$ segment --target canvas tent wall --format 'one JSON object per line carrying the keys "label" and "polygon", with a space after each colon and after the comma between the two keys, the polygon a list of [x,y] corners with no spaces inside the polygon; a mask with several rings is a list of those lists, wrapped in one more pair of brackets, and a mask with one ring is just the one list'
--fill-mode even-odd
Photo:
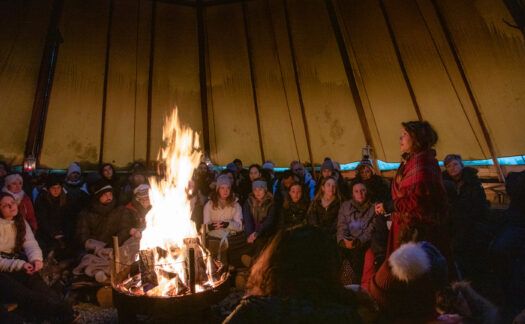
{"label": "canvas tent wall", "polygon": [[439,159],[450,153],[461,153],[465,159],[491,159],[490,139],[496,157],[524,154],[525,139],[521,130],[525,120],[525,38],[505,2],[500,0],[214,0],[30,0],[24,1],[0,0],[0,158],[13,163],[22,163],[30,130],[39,74],[49,26],[57,2],[62,2],[57,26],[62,38],[57,55],[52,57],[55,65],[46,113],[38,121],[43,131],[38,157],[41,167],[64,168],[72,161],[95,164],[101,160],[124,166],[136,159],[155,160],[161,141],[163,117],[177,105],[183,121],[206,136],[201,136],[203,147],[208,147],[212,162],[223,165],[238,157],[246,164],[272,159],[280,167],[295,159],[320,163],[326,155],[340,162],[359,161],[363,145],[371,144],[378,159],[392,162],[399,161],[398,140],[401,122],[421,118],[432,123],[441,137],[437,147]]}

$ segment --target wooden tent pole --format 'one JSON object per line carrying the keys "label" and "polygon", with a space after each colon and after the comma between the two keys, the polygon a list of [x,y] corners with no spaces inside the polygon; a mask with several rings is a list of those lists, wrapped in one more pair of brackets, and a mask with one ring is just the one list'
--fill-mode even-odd
{"label": "wooden tent pole", "polygon": [[102,106],[101,129],[100,141],[99,156],[99,165],[103,164],[104,143],[105,131],[105,121],[107,106],[107,95],[108,81],[109,63],[111,43],[111,32],[113,16],[114,4],[114,0],[110,0],[109,10],[108,15],[108,22],[106,38],[105,66],[104,69],[103,93],[102,98]]}
{"label": "wooden tent pole", "polygon": [[206,38],[206,31],[204,23],[204,6],[201,0],[197,0],[197,21],[198,43],[199,67],[200,96],[201,106],[201,110],[203,133],[203,137],[204,153],[205,157],[210,157],[210,138],[208,114],[207,80],[205,48],[206,44],[205,40]]}
{"label": "wooden tent pole", "polygon": [[304,103],[302,95],[301,87],[299,78],[294,45],[293,40],[289,15],[288,0],[283,0],[284,9],[285,13],[285,18],[287,31],[291,53],[292,63],[299,102],[304,126],[307,145],[310,161],[312,168],[312,174],[314,179],[316,179],[316,174],[312,151],[307,119],[306,118]]}
{"label": "wooden tent pole", "polygon": [[242,1],[242,6],[244,26],[247,48],[249,63],[250,74],[255,114],[259,141],[259,145],[260,149],[262,162],[261,165],[265,162],[265,157],[263,141],[260,116],[258,106],[257,94],[255,82],[255,76],[253,62],[252,44],[248,29],[247,13],[245,1]]}
{"label": "wooden tent pole", "polygon": [[411,99],[419,121],[423,121],[423,118],[415,94],[414,90],[407,73],[405,65],[402,58],[398,43],[395,36],[385,5],[383,0],[378,0],[384,19],[386,23],[390,38],[392,42],[396,55],[397,60],[402,73],[403,77],[408,89]]}
{"label": "wooden tent pole", "polygon": [[50,20],[46,36],[45,44],[40,66],[29,128],[25,148],[25,156],[33,155],[38,164],[39,159],[43,142],[47,112],[54,77],[54,73],[56,65],[61,38],[59,30],[59,24],[64,2],[64,0],[55,0],[52,7]]}
{"label": "wooden tent pole", "polygon": [[[349,86],[356,109],[360,122],[361,127],[366,141],[366,144],[374,148],[373,141],[370,128],[368,124],[362,100],[358,89],[356,80],[352,70],[354,70],[351,64],[339,23],[337,17],[335,9],[331,0],[325,0],[327,10],[331,24],[338,46],[341,57],[343,63]],[[379,172],[377,162],[373,159],[374,168]]]}
{"label": "wooden tent pole", "polygon": [[149,65],[148,88],[147,116],[147,135],[146,146],[146,165],[149,169],[151,160],[150,156],[151,152],[151,129],[152,107],[152,99],[154,63],[155,36],[156,22],[156,10],[157,4],[156,0],[152,0],[151,26],[150,27],[150,50]]}
{"label": "wooden tent pole", "polygon": [[492,158],[495,167],[497,172],[499,181],[501,182],[505,182],[503,171],[499,163],[493,143],[481,113],[477,100],[476,100],[472,89],[468,80],[462,63],[459,57],[459,55],[451,33],[444,16],[439,7],[436,0],[431,0],[431,2],[437,15],[439,21],[457,66],[471,102],[475,111],[477,119],[481,128]]}

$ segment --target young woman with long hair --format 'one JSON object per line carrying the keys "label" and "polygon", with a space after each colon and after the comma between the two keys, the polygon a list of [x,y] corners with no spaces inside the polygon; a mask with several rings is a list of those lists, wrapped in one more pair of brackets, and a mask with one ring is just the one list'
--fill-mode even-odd
{"label": "young woman with long hair", "polygon": [[341,203],[341,198],[335,178],[331,177],[329,177],[322,179],[320,189],[314,197],[307,212],[307,217],[308,223],[323,228],[331,233],[335,238],[338,213]]}

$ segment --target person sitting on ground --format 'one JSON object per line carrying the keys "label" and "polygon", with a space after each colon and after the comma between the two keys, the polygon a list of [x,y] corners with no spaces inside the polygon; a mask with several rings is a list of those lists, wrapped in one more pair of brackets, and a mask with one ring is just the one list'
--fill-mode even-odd
{"label": "person sitting on ground", "polygon": [[253,164],[249,166],[248,171],[248,178],[244,179],[243,180],[240,185],[239,190],[240,191],[239,202],[243,207],[246,200],[247,200],[249,196],[252,192],[252,185],[255,180],[261,178],[262,174],[260,165],[256,164]]}
{"label": "person sitting on ground", "polygon": [[307,225],[287,231],[283,231],[277,234],[261,254],[252,267],[247,285],[248,289],[247,294],[236,309],[224,322],[228,324],[239,323],[361,323],[356,298],[353,292],[344,288],[340,283],[339,276],[339,261],[336,242],[323,231],[318,228]]}
{"label": "person sitting on ground", "polygon": [[135,188],[142,184],[148,184],[147,175],[147,170],[145,166],[140,162],[134,162],[131,168],[131,173],[126,183],[121,187],[120,191],[118,205],[126,205],[132,200],[133,196],[133,192]]}
{"label": "person sitting on ground", "polygon": [[18,303],[17,315],[3,314],[1,321],[20,323],[27,322],[42,322],[47,320],[53,323],[59,322],[68,323],[72,320],[73,310],[63,301],[63,297],[48,287],[37,273],[43,268],[43,258],[42,253],[28,223],[24,219],[18,211],[18,205],[13,196],[7,193],[0,193],[0,289],[1,293],[0,303]]}
{"label": "person sitting on ground", "polygon": [[116,207],[116,202],[113,198],[113,189],[109,183],[104,179],[100,179],[96,185],[91,204],[87,209],[83,210],[79,216],[78,229],[77,228],[78,240],[83,248],[88,249],[86,243],[90,240],[98,241],[102,243],[107,247],[113,247],[113,236],[118,236],[118,240],[119,246],[130,237],[129,233],[132,226],[129,219],[122,217],[120,212]]}
{"label": "person sitting on ground", "polygon": [[316,183],[313,179],[310,173],[306,170],[305,165],[298,161],[292,161],[290,165],[290,169],[294,175],[298,177],[298,181],[303,184],[303,190],[306,196],[308,196],[310,200],[314,200]]}
{"label": "person sitting on ground", "polygon": [[[245,236],[243,232],[242,215],[242,210],[232,191],[232,180],[228,175],[224,174],[217,177],[216,190],[212,193],[209,201],[205,204],[203,212],[203,223],[208,226],[208,245],[213,256],[217,258],[220,252],[225,250],[224,246],[229,246],[228,253],[228,260],[222,255],[223,260],[219,260],[226,263],[233,257],[236,259],[231,261],[240,264],[240,257],[242,252],[236,251],[236,243],[240,243],[244,249],[245,241]],[[226,239],[229,241],[227,245],[222,242]],[[229,254],[234,253],[234,255]]]}
{"label": "person sitting on ground", "polygon": [[119,197],[120,191],[116,189],[120,188],[120,180],[118,174],[117,174],[114,166],[110,163],[103,163],[99,168],[99,175],[103,178],[107,180],[115,190],[114,194],[114,198],[117,202],[119,201]]}
{"label": "person sitting on ground", "polygon": [[275,188],[274,188],[277,181],[277,178],[276,178],[274,169],[275,165],[272,160],[268,160],[262,165],[261,169],[262,177],[267,181],[268,185],[268,189],[272,194],[275,192]]}
{"label": "person sitting on ground", "polygon": [[343,270],[343,284],[361,283],[365,254],[370,246],[371,235],[373,230],[373,222],[375,213],[373,205],[367,195],[367,190],[364,183],[354,182],[352,186],[352,199],[344,202],[339,209],[337,227],[337,241],[342,248],[345,259]]}
{"label": "person sitting on ground", "polygon": [[287,195],[280,210],[279,225],[279,229],[293,229],[293,228],[305,225],[307,222],[306,214],[308,209],[308,201],[304,198],[301,184],[297,182],[294,182],[289,186]]}
{"label": "person sitting on ground", "polygon": [[322,179],[329,177],[333,177],[337,182],[338,189],[341,194],[342,200],[347,200],[349,197],[348,186],[345,180],[342,176],[339,171],[335,169],[334,164],[330,158],[326,157],[321,167],[320,177],[316,180],[315,194],[319,191]]}
{"label": "person sitting on ground", "polygon": [[468,324],[486,324],[499,323],[500,319],[499,312],[496,306],[473,289],[469,282],[463,281],[455,282],[441,289],[436,295],[436,308],[439,313],[444,315],[453,314],[457,314],[461,319],[461,323]]}
{"label": "person sitting on ground", "polygon": [[211,191],[210,185],[215,181],[215,177],[214,173],[210,172],[209,168],[205,162],[201,162],[198,167],[195,171],[193,177],[194,185],[194,189],[204,196],[208,197]]}
{"label": "person sitting on ground", "polygon": [[375,171],[371,161],[368,158],[368,156],[364,156],[363,158],[356,168],[356,176],[354,180],[362,183],[366,186],[368,194],[372,203],[384,203],[390,201],[392,198],[391,194],[390,185],[384,178],[379,175],[375,174]]}
{"label": "person sitting on ground", "polygon": [[14,197],[18,205],[18,209],[20,213],[29,224],[33,232],[36,232],[38,226],[34,211],[33,205],[31,200],[29,196],[23,191],[23,180],[21,174],[12,174],[5,177],[5,184],[1,191],[8,193]]}
{"label": "person sitting on ground", "polygon": [[268,240],[273,234],[275,230],[277,212],[273,200],[273,196],[267,189],[267,182],[260,178],[254,180],[252,183],[252,192],[248,197],[243,207],[243,212],[244,228],[247,238],[247,244],[253,244],[252,256],[257,255],[258,253],[264,246]]}
{"label": "person sitting on ground", "polygon": [[[282,173],[281,178],[276,182],[274,194],[274,202],[279,209],[282,205],[286,197],[291,184],[296,182],[301,184],[301,190],[303,190],[302,183],[299,182],[297,177],[293,174],[291,170],[287,170]],[[302,195],[309,203],[309,195]]]}
{"label": "person sitting on ground", "polygon": [[149,197],[149,185],[146,184],[142,184],[134,189],[134,196],[131,202],[126,205],[123,209],[124,216],[123,214],[122,218],[129,219],[131,228],[128,235],[135,237],[139,239],[142,237],[142,233],[146,227],[146,215],[151,208],[151,203]]}
{"label": "person sitting on ground", "polygon": [[65,224],[67,197],[63,189],[61,177],[56,174],[50,174],[47,178],[46,184],[37,197],[35,204],[35,211],[38,224],[38,229],[36,233],[36,237],[42,250],[46,256],[53,250],[65,248],[66,242],[72,238],[65,238]]}
{"label": "person sitting on ground", "polygon": [[452,198],[449,202],[451,206],[451,244],[455,260],[463,279],[472,279],[474,275],[478,274],[484,270],[486,262],[486,253],[489,243],[492,239],[490,232],[488,223],[489,213],[489,204],[480,180],[477,175],[478,171],[473,168],[464,166],[460,155],[450,154],[445,157],[444,164],[446,169],[443,173],[443,179],[445,183],[450,184],[454,191]]}
{"label": "person sitting on ground", "polygon": [[89,205],[90,197],[86,185],[81,176],[81,169],[77,162],[72,162],[68,168],[65,181],[63,187],[67,196],[66,229],[65,231],[66,237],[76,237],[76,232],[79,213]]}
{"label": "person sitting on ground", "polygon": [[337,186],[336,181],[332,176],[321,180],[321,188],[312,201],[307,212],[307,220],[309,224],[318,226],[328,231],[335,239],[337,230],[337,224],[338,214],[341,203],[341,197]]}

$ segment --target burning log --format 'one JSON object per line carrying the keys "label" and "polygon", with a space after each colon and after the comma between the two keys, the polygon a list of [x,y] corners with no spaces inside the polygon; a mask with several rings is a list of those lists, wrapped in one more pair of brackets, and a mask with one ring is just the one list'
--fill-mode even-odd
{"label": "burning log", "polygon": [[151,289],[155,287],[159,284],[156,272],[155,271],[155,257],[153,251],[149,250],[140,250],[139,253],[139,269],[141,273],[141,277],[142,285],[144,288],[144,293]]}

